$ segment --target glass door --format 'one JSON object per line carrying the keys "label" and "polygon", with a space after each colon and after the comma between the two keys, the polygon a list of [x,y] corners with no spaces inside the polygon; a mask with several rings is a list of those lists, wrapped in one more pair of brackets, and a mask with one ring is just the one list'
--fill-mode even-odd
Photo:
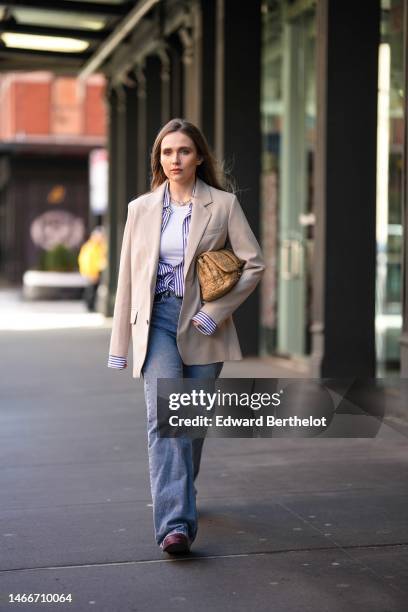
{"label": "glass door", "polygon": [[278,263],[278,306],[277,351],[281,354],[304,356],[310,352],[311,286],[311,262],[314,220],[312,190],[313,165],[315,141],[316,106],[315,71],[315,12],[312,4],[310,8],[297,13],[292,8],[286,11],[283,30],[283,72],[282,76],[283,122],[279,218]]}
{"label": "glass door", "polygon": [[377,145],[377,200],[376,204],[377,224],[376,329],[377,376],[381,377],[390,374],[399,372],[400,362],[400,349],[399,342],[402,326],[402,266],[403,244],[402,209],[402,177],[403,155],[404,119],[403,29],[403,0],[382,0],[381,44],[379,50]]}

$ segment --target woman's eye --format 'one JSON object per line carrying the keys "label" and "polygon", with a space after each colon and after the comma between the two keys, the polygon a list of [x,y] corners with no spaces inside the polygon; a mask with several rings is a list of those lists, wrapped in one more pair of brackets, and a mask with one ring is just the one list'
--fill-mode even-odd
{"label": "woman's eye", "polygon": [[[172,154],[172,152],[167,150],[163,152],[162,155],[168,156]],[[190,152],[189,150],[185,149],[186,150],[181,150],[181,153],[184,154],[189,154]]]}

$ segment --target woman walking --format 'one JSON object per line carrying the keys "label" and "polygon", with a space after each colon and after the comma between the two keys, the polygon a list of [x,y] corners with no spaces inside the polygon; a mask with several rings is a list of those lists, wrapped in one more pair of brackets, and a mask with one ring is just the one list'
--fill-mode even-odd
{"label": "woman walking", "polygon": [[[143,377],[147,416],[149,466],[155,537],[162,550],[171,554],[188,552],[197,532],[196,490],[194,482],[199,472],[203,439],[157,437],[157,378],[198,378],[217,379],[226,360],[239,360],[243,358],[231,314],[255,289],[265,267],[259,245],[247,221],[236,196],[225,189],[225,178],[219,179],[216,169],[217,165],[201,132],[196,126],[182,119],[172,119],[157,134],[151,156],[151,191],[131,201],[123,236],[108,363],[109,367],[121,369],[126,368],[130,335],[133,343],[133,377]],[[203,302],[196,268],[196,257],[206,251],[217,251],[227,246],[245,263],[240,278],[228,293],[212,301]]]}

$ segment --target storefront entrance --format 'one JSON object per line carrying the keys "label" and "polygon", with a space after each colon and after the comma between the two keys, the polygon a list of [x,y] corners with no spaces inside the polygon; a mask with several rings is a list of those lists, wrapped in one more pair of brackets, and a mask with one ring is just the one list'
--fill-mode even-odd
{"label": "storefront entrance", "polygon": [[280,354],[304,355],[310,352],[310,341],[308,333],[310,319],[311,293],[311,260],[313,227],[314,221],[312,199],[314,142],[315,138],[315,25],[314,12],[310,10],[287,20],[284,25],[283,41],[284,45],[283,70],[283,119],[282,162],[279,225],[278,320],[277,349]]}
{"label": "storefront entrance", "polygon": [[[315,10],[313,2],[305,3],[269,2],[264,10],[263,86],[262,96],[263,160],[263,247],[276,264],[266,272],[266,284],[273,297],[263,294],[262,320],[264,325],[264,350],[282,355],[304,356],[310,353],[311,290],[311,264],[314,220],[313,205],[313,167],[315,140],[316,106],[315,67]],[[271,221],[276,223],[277,234],[272,236]]]}

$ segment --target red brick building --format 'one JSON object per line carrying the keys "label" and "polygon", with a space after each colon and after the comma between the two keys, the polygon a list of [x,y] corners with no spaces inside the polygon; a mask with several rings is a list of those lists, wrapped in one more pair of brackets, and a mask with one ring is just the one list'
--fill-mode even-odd
{"label": "red brick building", "polygon": [[10,282],[20,283],[24,270],[36,267],[41,249],[33,241],[31,236],[32,224],[47,212],[58,210],[69,214],[72,220],[81,221],[85,237],[89,230],[88,156],[92,149],[105,146],[106,117],[104,96],[105,86],[104,78],[98,75],[92,76],[83,87],[74,77],[57,76],[49,72],[21,72],[0,74],[0,277]]}

